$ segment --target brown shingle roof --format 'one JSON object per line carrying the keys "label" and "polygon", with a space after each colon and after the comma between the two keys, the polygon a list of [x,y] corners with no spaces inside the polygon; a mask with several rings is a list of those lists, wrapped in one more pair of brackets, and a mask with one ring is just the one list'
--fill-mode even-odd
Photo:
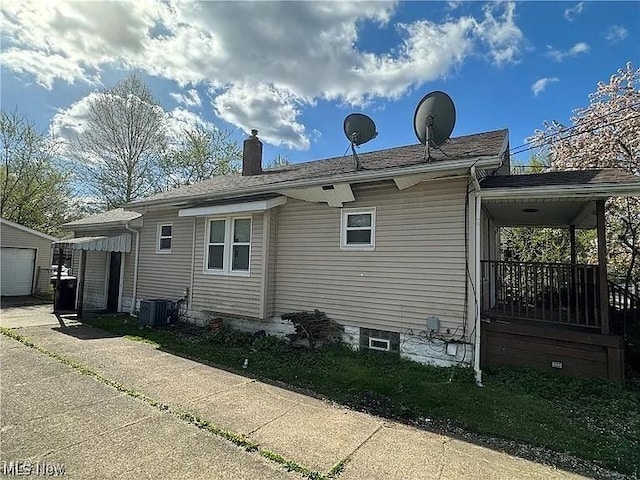
{"label": "brown shingle roof", "polygon": [[622,184],[638,184],[640,187],[640,177],[635,176],[617,169],[597,169],[595,170],[583,170],[557,171],[533,174],[517,175],[496,175],[486,178],[481,181],[481,188],[485,189],[498,188],[517,188],[562,185],[566,186],[575,185]]}
{"label": "brown shingle roof", "polygon": [[[346,156],[295,164],[276,170],[266,170],[263,174],[251,176],[231,175],[219,176],[191,185],[156,194],[130,203],[132,207],[140,206],[151,203],[159,203],[190,199],[209,195],[218,197],[257,192],[271,185],[276,189],[286,188],[288,182],[329,178],[343,174],[354,174],[353,160],[348,153]],[[498,156],[507,143],[508,130],[504,129],[454,138],[439,150],[431,149],[432,163],[436,163],[469,158]],[[359,158],[365,170],[362,172],[381,171],[391,168],[407,167],[423,163],[424,145],[416,144],[359,154]]]}

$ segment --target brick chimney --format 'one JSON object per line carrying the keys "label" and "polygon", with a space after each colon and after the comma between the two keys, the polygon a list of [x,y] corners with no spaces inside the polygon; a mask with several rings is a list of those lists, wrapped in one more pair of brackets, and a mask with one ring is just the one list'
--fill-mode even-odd
{"label": "brick chimney", "polygon": [[251,136],[244,140],[243,151],[242,176],[258,175],[262,173],[262,142],[257,138],[258,131],[254,128],[251,132]]}

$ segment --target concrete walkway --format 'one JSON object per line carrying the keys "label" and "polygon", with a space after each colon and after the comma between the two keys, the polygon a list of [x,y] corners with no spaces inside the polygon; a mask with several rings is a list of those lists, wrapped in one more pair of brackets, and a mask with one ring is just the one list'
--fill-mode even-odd
{"label": "concrete walkway", "polygon": [[[47,351],[56,352],[89,368],[105,377],[169,406],[172,411],[188,412],[221,428],[241,435],[264,448],[313,471],[326,474],[339,462],[346,463],[338,478],[353,479],[577,479],[582,477],[445,436],[416,429],[331,405],[327,403],[161,351],[150,345],[112,336],[102,331],[76,323],[65,326],[49,319],[49,325],[19,327],[16,331]],[[277,478],[286,472],[275,462],[266,465],[260,456],[239,450],[230,443],[173,416],[169,417],[141,401],[127,396],[5,336],[2,340],[2,461],[50,452],[65,453],[69,465],[80,470],[94,468],[93,460],[82,454],[87,448],[74,431],[88,424],[96,428],[84,433],[85,443],[99,445],[103,437],[97,439],[90,433],[107,427],[110,409],[125,415],[118,420],[127,430],[127,435],[117,435],[121,439],[132,437],[135,441],[124,440],[115,448],[126,452],[133,441],[140,448],[161,438],[170,440],[167,447],[154,453],[144,450],[160,463],[156,470],[166,467],[165,478],[174,478],[173,469],[188,459],[178,452],[172,456],[171,448],[186,452],[185,437],[194,445],[195,464],[205,460],[207,450],[213,458],[224,453],[224,462],[217,467],[231,469],[225,474],[211,473],[208,478]],[[44,428],[53,422],[61,428],[50,435],[35,435],[34,422]],[[274,468],[278,470],[248,476],[241,471],[247,461],[251,468]],[[128,465],[128,472],[147,474],[145,462]],[[51,398],[49,402],[32,399],[42,387]],[[14,398],[23,398],[24,402],[7,407],[5,393]],[[16,326],[4,309],[0,323]],[[35,382],[25,382],[26,371],[36,378]],[[101,461],[111,468],[116,468],[105,456]],[[160,460],[169,457],[176,459],[172,465]],[[63,447],[71,441],[81,446]],[[100,403],[101,407],[91,407],[92,403]]]}

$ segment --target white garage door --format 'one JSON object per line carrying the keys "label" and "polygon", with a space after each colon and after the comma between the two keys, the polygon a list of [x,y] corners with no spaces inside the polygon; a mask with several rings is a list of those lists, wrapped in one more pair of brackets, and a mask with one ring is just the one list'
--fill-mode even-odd
{"label": "white garage door", "polygon": [[2,296],[12,296],[31,295],[35,260],[36,250],[32,249],[11,248],[3,247],[0,253],[0,291]]}

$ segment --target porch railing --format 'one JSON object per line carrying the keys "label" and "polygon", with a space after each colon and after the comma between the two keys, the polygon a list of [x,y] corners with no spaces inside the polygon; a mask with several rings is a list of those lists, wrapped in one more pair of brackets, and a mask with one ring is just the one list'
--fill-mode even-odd
{"label": "porch railing", "polygon": [[634,337],[640,338],[640,297],[628,290],[623,286],[610,281],[608,283],[610,320],[612,331],[624,336],[626,338],[628,334],[630,328]]}
{"label": "porch railing", "polygon": [[598,265],[576,265],[553,263],[494,261],[482,261],[482,309],[485,313],[512,318],[564,324],[590,328],[600,328],[601,322],[598,277]]}

